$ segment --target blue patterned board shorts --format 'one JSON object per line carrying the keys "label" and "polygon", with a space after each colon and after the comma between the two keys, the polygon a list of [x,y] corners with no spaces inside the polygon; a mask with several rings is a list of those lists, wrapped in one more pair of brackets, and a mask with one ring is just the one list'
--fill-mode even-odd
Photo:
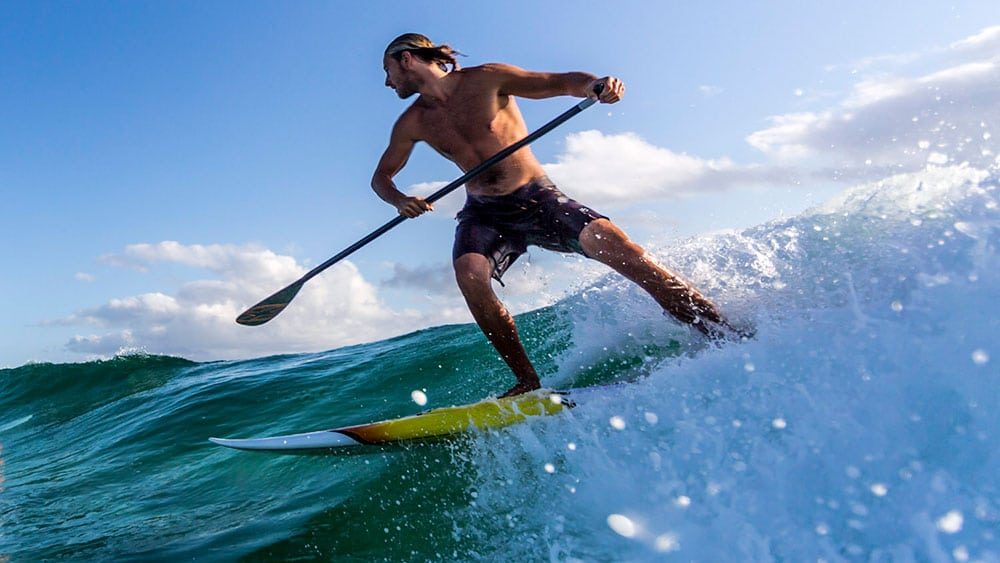
{"label": "blue patterned board shorts", "polygon": [[498,196],[467,195],[467,202],[457,216],[458,222],[453,249],[453,260],[467,253],[475,253],[487,256],[493,267],[492,277],[502,284],[501,277],[530,244],[556,251],[584,254],[578,236],[590,221],[607,217],[567,197],[546,177],[542,175],[507,195]]}

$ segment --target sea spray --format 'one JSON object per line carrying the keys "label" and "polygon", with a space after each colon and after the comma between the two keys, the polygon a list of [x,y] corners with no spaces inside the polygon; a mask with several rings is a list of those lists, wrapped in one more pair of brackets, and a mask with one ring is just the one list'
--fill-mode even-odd
{"label": "sea spray", "polygon": [[[901,175],[850,190],[836,200],[791,219],[670,249],[660,255],[686,272],[709,256],[717,287],[746,299],[748,284],[753,301],[739,304],[758,324],[758,337],[751,341],[659,360],[649,377],[574,410],[572,415],[510,430],[517,440],[487,435],[479,444],[478,508],[457,514],[464,536],[476,543],[495,539],[485,557],[580,559],[658,560],[669,552],[701,560],[835,559],[840,557],[933,559],[944,553],[996,559],[1000,462],[1000,373],[988,358],[1000,335],[995,305],[1000,298],[996,175],[962,166]],[[605,322],[637,330],[635,318],[650,318],[636,308],[597,303]],[[576,346],[600,347],[589,326],[580,326]],[[640,292],[620,283],[613,300],[641,300]]]}

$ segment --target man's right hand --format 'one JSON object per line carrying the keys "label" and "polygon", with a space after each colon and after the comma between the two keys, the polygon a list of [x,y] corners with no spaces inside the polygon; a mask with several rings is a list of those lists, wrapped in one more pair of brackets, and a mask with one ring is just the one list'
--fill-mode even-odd
{"label": "man's right hand", "polygon": [[414,218],[422,214],[427,211],[433,211],[433,206],[423,198],[412,196],[407,196],[397,202],[395,205],[400,215],[409,218]]}

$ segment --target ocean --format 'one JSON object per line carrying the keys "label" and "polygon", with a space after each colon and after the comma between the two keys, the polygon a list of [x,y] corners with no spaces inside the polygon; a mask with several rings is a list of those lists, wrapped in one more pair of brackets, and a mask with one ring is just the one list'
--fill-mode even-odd
{"label": "ocean", "polygon": [[[933,167],[853,187],[820,207],[741,231],[707,234],[651,250],[656,258],[693,281],[737,322],[756,325],[756,339],[716,346],[664,316],[642,291],[612,273],[548,307],[518,316],[519,328],[546,387],[565,388],[624,382],[567,412],[503,429],[406,447],[366,448],[340,455],[292,456],[233,451],[207,442],[209,436],[244,438],[302,432],[409,415],[428,408],[472,402],[510,387],[514,380],[474,325],[439,326],[388,340],[317,353],[198,363],[179,358],[135,353],[79,364],[32,364],[0,371],[0,561],[72,560],[593,561],[1000,561],[1000,244],[999,171],[962,166]],[[415,404],[410,393],[424,390],[428,404]]]}

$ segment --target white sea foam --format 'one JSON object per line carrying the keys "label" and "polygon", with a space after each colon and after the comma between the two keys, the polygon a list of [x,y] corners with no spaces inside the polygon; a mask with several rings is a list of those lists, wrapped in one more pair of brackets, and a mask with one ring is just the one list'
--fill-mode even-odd
{"label": "white sea foam", "polygon": [[[657,254],[719,301],[734,319],[756,323],[756,339],[719,348],[694,344],[688,353],[642,366],[649,377],[600,395],[565,414],[479,438],[477,509],[466,517],[465,533],[491,534],[490,514],[516,514],[519,528],[492,536],[496,551],[512,559],[535,557],[518,538],[521,530],[539,535],[554,559],[658,560],[666,550],[695,560],[839,560],[843,558],[929,560],[955,555],[995,561],[1000,555],[993,532],[1000,522],[1000,392],[1000,373],[993,358],[1000,338],[1000,289],[998,172],[956,166],[935,167],[850,189],[835,200],[799,216],[735,233],[699,238]],[[572,384],[573,370],[591,358],[634,349],[658,338],[698,339],[649,309],[648,296],[610,275],[575,297],[573,347],[564,354],[558,385]],[[541,463],[553,463],[556,473],[534,471]]]}

